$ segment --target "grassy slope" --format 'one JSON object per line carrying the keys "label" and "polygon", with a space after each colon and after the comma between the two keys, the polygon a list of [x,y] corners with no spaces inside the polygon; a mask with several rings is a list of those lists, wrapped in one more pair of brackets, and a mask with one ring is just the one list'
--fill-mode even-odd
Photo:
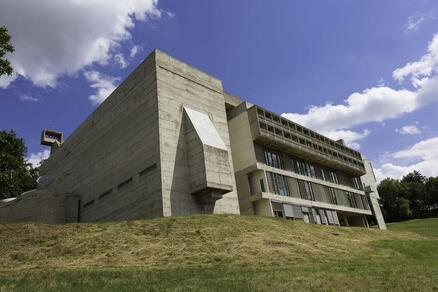
{"label": "grassy slope", "polygon": [[241,216],[212,215],[111,223],[58,225],[18,224],[0,225],[0,289],[35,290],[157,290],[278,290],[302,289],[311,290],[401,290],[416,289],[429,290],[438,289],[438,219],[419,220],[388,225],[391,231],[357,228],[345,228],[311,225],[272,218]]}

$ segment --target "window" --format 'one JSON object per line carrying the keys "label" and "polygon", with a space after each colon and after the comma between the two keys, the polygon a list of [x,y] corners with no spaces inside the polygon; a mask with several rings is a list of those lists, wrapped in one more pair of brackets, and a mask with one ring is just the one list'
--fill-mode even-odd
{"label": "window", "polygon": [[364,207],[364,209],[369,210],[369,206],[367,197],[362,195],[361,197],[360,195],[362,202],[362,203]]}
{"label": "window", "polygon": [[100,195],[99,195],[98,199],[99,197],[99,201],[100,200],[106,197],[112,193],[112,189],[110,189],[108,190]]}
{"label": "window", "polygon": [[118,190],[120,190],[127,186],[131,183],[133,182],[133,181],[132,177],[128,179],[121,183],[117,186],[118,188]]}
{"label": "window", "polygon": [[84,210],[85,209],[92,206],[92,204],[93,206],[95,202],[94,198],[93,200],[89,201],[83,205]]}
{"label": "window", "polygon": [[261,177],[260,180],[259,180],[261,192],[265,192],[266,191],[265,188],[264,181]]}
{"label": "window", "polygon": [[310,182],[305,181],[304,183],[307,195],[309,200],[315,201],[315,197],[312,186]]}
{"label": "window", "polygon": [[315,166],[311,164],[297,159],[296,160],[292,159],[291,160],[293,166],[293,170],[294,172],[299,174],[316,178],[317,177],[316,172]]}
{"label": "window", "polygon": [[265,160],[266,164],[273,167],[282,169],[282,163],[281,154],[278,152],[268,148],[265,148],[264,152]]}
{"label": "window", "polygon": [[353,184],[356,189],[361,190],[363,189],[362,184],[360,177],[353,177]]}
{"label": "window", "polygon": [[315,197],[311,182],[300,180],[298,180],[298,182],[300,190],[300,195],[302,199],[310,200],[315,201]]}
{"label": "window", "polygon": [[321,169],[321,175],[323,180],[326,181],[328,180],[328,177],[327,177],[325,169],[321,167],[320,171]]}
{"label": "window", "polygon": [[316,173],[315,168],[313,165],[310,165],[310,173],[311,177],[317,178],[316,177]]}
{"label": "window", "polygon": [[283,218],[283,212],[279,210],[274,210],[274,216],[277,217]]}
{"label": "window", "polygon": [[338,204],[336,196],[336,193],[334,188],[329,187],[328,189],[329,191],[329,200],[331,204],[335,204],[336,205]]}
{"label": "window", "polygon": [[279,195],[288,196],[289,196],[289,192],[286,177],[275,173],[267,172],[270,185],[270,190],[274,193]]}
{"label": "window", "polygon": [[139,173],[139,176],[142,176],[147,174],[151,172],[157,168],[157,164],[155,163],[147,167]]}
{"label": "window", "polygon": [[330,181],[334,183],[339,184],[338,181],[337,175],[334,171],[330,170],[329,172],[330,176]]}
{"label": "window", "polygon": [[356,208],[358,208],[357,201],[356,202],[356,197],[354,196],[355,195],[349,192],[346,192],[348,200],[349,203],[351,207]]}

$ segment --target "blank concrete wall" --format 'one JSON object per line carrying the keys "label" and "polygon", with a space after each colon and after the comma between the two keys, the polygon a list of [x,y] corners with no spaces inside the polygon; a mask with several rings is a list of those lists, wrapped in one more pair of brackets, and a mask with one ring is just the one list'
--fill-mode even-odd
{"label": "blank concrete wall", "polygon": [[[73,193],[81,197],[81,221],[111,220],[121,220],[162,216],[161,184],[158,133],[158,113],[155,56],[153,52],[74,132],[62,145],[42,166],[39,172],[43,175],[55,175],[57,180],[55,189],[63,193]],[[156,169],[139,180],[139,173],[154,163],[158,165]],[[102,199],[98,198],[111,190],[111,194]],[[124,182],[132,178],[131,183],[118,187]],[[94,200],[95,204],[84,205]]]}

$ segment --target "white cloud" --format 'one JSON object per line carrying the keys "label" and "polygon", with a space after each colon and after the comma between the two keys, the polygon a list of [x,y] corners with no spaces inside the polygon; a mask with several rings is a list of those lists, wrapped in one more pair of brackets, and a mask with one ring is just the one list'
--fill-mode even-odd
{"label": "white cloud", "polygon": [[126,68],[129,64],[124,57],[125,56],[121,53],[118,53],[114,55],[114,59],[116,62],[120,67],[121,68]]}
{"label": "white cloud", "polygon": [[95,94],[89,96],[90,101],[93,105],[97,105],[101,103],[113,92],[116,87],[116,82],[120,79],[110,76],[104,75],[96,71],[88,71],[84,73],[86,78],[90,83],[92,88],[96,90]]}
{"label": "white cloud", "polygon": [[[391,162],[385,163],[378,168],[375,169],[375,173],[378,181],[388,177],[399,179],[408,173],[416,170],[426,176],[438,176],[438,150],[438,137],[428,139],[418,142],[411,147],[388,155],[398,162]],[[409,163],[402,163],[407,161]]]}
{"label": "white cloud", "polygon": [[397,132],[403,135],[411,135],[420,134],[421,132],[421,131],[417,126],[413,125],[407,125],[405,126],[404,126],[400,129],[396,129],[396,133]]}
{"label": "white cloud", "polygon": [[[1,3],[0,18],[11,34],[15,52],[8,56],[15,71],[20,75],[28,79],[38,86],[45,87],[55,87],[59,77],[74,74],[83,68],[94,63],[105,64],[111,60],[123,41],[130,39],[131,35],[129,31],[135,24],[134,20],[144,21],[150,18],[159,18],[162,13],[157,7],[157,0],[129,0],[119,1],[93,0],[73,0],[55,1],[51,0],[29,1],[5,0]],[[4,88],[11,83],[14,78],[2,76],[0,80],[0,86]]]}
{"label": "white cloud", "polygon": [[21,94],[20,96],[19,94],[19,99],[23,101],[27,101],[36,102],[38,101],[38,99],[27,94]]}
{"label": "white cloud", "polygon": [[134,58],[141,49],[141,46],[137,45],[135,45],[131,48],[130,53],[130,58]]}
{"label": "white cloud", "polygon": [[50,150],[46,149],[41,152],[33,153],[27,158],[27,162],[31,164],[34,168],[39,167],[41,162],[46,159],[50,156]]}
{"label": "white cloud", "polygon": [[[438,34],[436,34],[428,46],[427,53],[415,62],[409,63],[402,67],[393,71],[393,78],[401,82],[407,77],[411,77],[411,84],[414,89],[395,89],[387,86],[383,86],[379,79],[379,86],[366,89],[361,92],[356,92],[347,97],[344,103],[338,104],[327,103],[319,106],[311,105],[305,114],[295,113],[283,113],[282,116],[320,132],[325,133],[331,137],[337,136],[336,132],[348,130],[354,133],[359,134],[350,130],[355,127],[371,122],[384,122],[385,120],[397,118],[404,114],[412,112],[426,105],[438,101],[438,76],[433,74],[438,71]],[[350,145],[358,146],[357,141],[367,136],[361,135],[355,135],[356,138],[350,140]]]}
{"label": "white cloud", "polygon": [[408,17],[408,20],[405,25],[405,32],[413,32],[417,31],[425,19],[423,16],[419,15],[415,16],[416,15],[412,15]]}
{"label": "white cloud", "polygon": [[0,88],[7,88],[17,77],[17,76],[16,72],[14,72],[10,75],[4,75],[0,76]]}
{"label": "white cloud", "polygon": [[438,67],[438,34],[435,34],[431,42],[429,43],[426,54],[421,57],[420,59],[414,62],[409,62],[404,66],[395,70],[393,73],[393,78],[399,82],[402,82],[406,77],[411,76],[415,78],[427,77],[436,72]]}
{"label": "white cloud", "polygon": [[356,141],[358,141],[368,136],[371,132],[367,129],[365,129],[362,133],[354,132],[356,131],[346,130],[325,131],[321,133],[325,135],[332,139],[337,140],[341,139],[344,140],[345,144],[350,147],[355,149],[358,150],[360,149],[360,144]]}
{"label": "white cloud", "polygon": [[373,87],[362,92],[357,92],[352,94],[345,100],[345,104],[341,104],[335,105],[328,103],[322,106],[311,106],[306,114],[291,113],[284,113],[283,116],[301,124],[320,131],[332,131],[338,129],[348,129],[369,122],[381,122],[389,118],[394,118],[406,112],[411,112],[417,108],[417,98],[415,92],[407,90],[397,90],[387,87]]}

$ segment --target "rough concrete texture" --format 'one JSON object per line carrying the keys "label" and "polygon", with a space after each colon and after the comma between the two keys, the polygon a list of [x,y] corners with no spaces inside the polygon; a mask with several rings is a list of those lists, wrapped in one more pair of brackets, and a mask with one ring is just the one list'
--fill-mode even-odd
{"label": "rough concrete texture", "polygon": [[13,201],[0,205],[0,222],[30,222],[35,221],[50,224],[57,223],[76,222],[78,202],[77,198],[69,196],[56,192],[44,190],[33,190],[23,194]]}
{"label": "rough concrete texture", "polygon": [[158,114],[155,57],[153,52],[74,132],[51,157],[42,164],[40,174],[53,176],[57,179],[52,188],[59,192],[76,194],[81,198],[80,221],[113,220],[121,220],[141,218],[151,218],[163,215],[161,192],[158,123]]}
{"label": "rough concrete texture", "polygon": [[[187,160],[188,142],[185,134],[183,114],[185,106],[208,116],[228,151],[228,163],[231,175],[228,180],[228,171],[223,169],[223,163],[205,156],[206,166],[208,170],[205,174],[213,180],[226,179],[225,184],[231,185],[232,191],[223,195],[223,198],[216,201],[214,207],[214,213],[228,213],[239,214],[239,209],[232,164],[232,159],[225,107],[224,95],[221,81],[173,58],[159,51],[156,51],[157,81],[159,121],[160,148],[163,206],[164,216],[185,215],[203,212],[203,208],[198,203],[195,196],[191,194],[190,178],[187,176],[190,172]],[[204,146],[203,153],[210,153],[210,157],[219,157]]]}

